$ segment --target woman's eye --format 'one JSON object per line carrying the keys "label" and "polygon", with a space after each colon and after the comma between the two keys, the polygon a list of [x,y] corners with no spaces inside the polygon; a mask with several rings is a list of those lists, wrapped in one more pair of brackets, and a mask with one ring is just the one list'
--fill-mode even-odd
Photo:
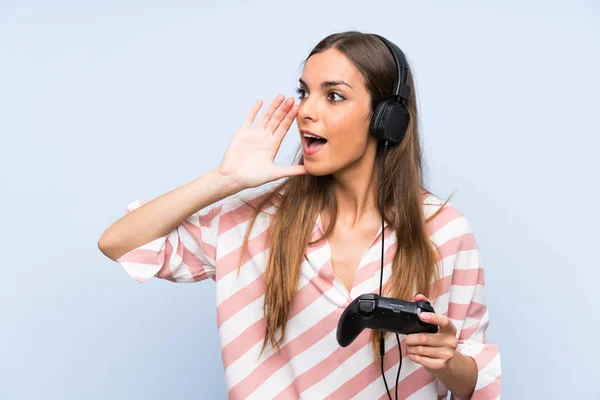
{"label": "woman's eye", "polygon": [[[333,92],[329,92],[327,96],[327,100],[331,103],[337,103],[342,101],[346,99],[341,95],[336,92],[331,91]],[[298,100],[302,100],[305,98],[306,94],[306,90],[302,88],[296,88],[296,90],[295,90],[298,95]]]}
{"label": "woman's eye", "polygon": [[305,94],[305,90],[301,88],[296,88],[296,92],[298,95],[298,99],[303,99]]}
{"label": "woman's eye", "polygon": [[331,102],[335,103],[345,100],[344,97],[339,94],[335,92],[330,92],[329,94],[334,96],[338,96],[339,98],[339,100],[335,100],[335,99],[332,101]]}

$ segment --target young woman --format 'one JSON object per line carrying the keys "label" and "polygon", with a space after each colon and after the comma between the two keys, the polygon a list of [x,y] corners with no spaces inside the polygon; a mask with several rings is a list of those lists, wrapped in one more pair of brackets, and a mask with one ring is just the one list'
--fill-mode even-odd
{"label": "young woman", "polygon": [[[384,381],[379,363],[378,342],[380,332],[367,329],[348,347],[340,347],[336,340],[337,323],[345,307],[358,295],[379,291],[382,245],[384,239],[383,295],[410,301],[430,299],[436,313],[421,313],[422,320],[439,326],[438,333],[399,335],[403,357],[399,384],[390,388],[399,398],[436,399],[445,397],[449,391],[458,398],[489,399],[500,396],[500,358],[497,346],[486,343],[485,334],[489,321],[483,293],[483,270],[474,236],[464,215],[423,188],[422,165],[413,77],[409,69],[408,82],[413,89],[408,104],[410,122],[402,142],[389,148],[385,161],[385,225],[382,231],[381,170],[382,145],[368,133],[374,106],[391,96],[398,69],[388,48],[374,35],[352,31],[330,35],[321,41],[306,58],[298,89],[299,105],[279,94],[259,119],[255,120],[263,102],[257,101],[234,136],[220,164],[202,177],[146,203],[138,201],[129,204],[128,213],[108,228],[98,242],[100,250],[140,282],[155,277],[177,282],[196,282],[211,277],[216,283],[218,326],[229,399],[287,399],[379,399],[388,398],[387,382],[394,382],[400,361],[396,335],[385,333]],[[276,166],[273,162],[283,138],[295,119],[299,128],[302,152],[298,165]],[[265,192],[244,197],[240,192],[283,178],[282,183]]]}

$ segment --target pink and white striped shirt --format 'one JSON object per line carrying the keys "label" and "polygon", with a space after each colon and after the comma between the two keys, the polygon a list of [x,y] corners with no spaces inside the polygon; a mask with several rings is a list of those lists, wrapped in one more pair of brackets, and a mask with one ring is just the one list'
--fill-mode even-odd
{"label": "pink and white striped shirt", "polygon": [[[130,251],[117,260],[129,274],[140,282],[155,277],[177,282],[195,282],[210,278],[215,280],[218,328],[229,399],[387,399],[379,359],[374,361],[368,328],[349,347],[341,348],[336,341],[337,324],[344,307],[362,293],[378,293],[381,262],[381,229],[360,262],[351,291],[335,276],[332,269],[330,248],[327,241],[307,248],[301,268],[297,294],[291,307],[286,335],[280,353],[268,348],[259,356],[265,333],[263,306],[265,287],[264,273],[269,251],[267,228],[274,205],[258,216],[249,239],[248,250],[238,275],[237,270],[242,242],[253,210],[240,200],[241,195],[237,194],[196,213],[167,235]],[[501,367],[498,346],[486,342],[485,333],[489,323],[489,316],[484,297],[484,272],[475,240],[467,219],[448,203],[444,210],[427,225],[429,237],[440,248],[442,269],[441,296],[432,303],[437,313],[449,316],[457,329],[459,351],[474,358],[478,368],[478,378],[472,399],[496,399],[500,397]],[[404,357],[398,389],[399,399],[440,399],[448,396],[448,389],[421,366]],[[387,381],[393,395],[399,357],[395,335],[390,335],[386,343],[384,366]],[[389,278],[396,245],[396,232],[385,224],[385,244],[384,284]],[[424,213],[427,218],[443,205],[440,199],[426,192],[423,198]],[[321,236],[323,232],[320,215],[316,221],[311,241]],[[129,204],[128,213],[143,205],[141,200]],[[399,335],[405,356],[404,336]],[[254,194],[250,201],[258,200]]]}

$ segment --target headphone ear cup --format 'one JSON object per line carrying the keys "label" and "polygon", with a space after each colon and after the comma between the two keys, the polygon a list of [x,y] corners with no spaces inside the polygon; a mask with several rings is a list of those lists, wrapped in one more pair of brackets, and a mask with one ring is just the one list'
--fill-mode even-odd
{"label": "headphone ear cup", "polygon": [[393,100],[387,100],[378,104],[374,111],[370,126],[370,133],[373,137],[382,142],[387,141],[392,144],[396,144],[402,141],[409,123],[410,117],[407,109],[401,104]]}
{"label": "headphone ear cup", "polygon": [[373,113],[370,125],[370,132],[371,136],[372,136],[378,140],[381,140],[381,129],[379,125],[381,120],[381,116],[382,110],[386,103],[385,101],[378,103]]}

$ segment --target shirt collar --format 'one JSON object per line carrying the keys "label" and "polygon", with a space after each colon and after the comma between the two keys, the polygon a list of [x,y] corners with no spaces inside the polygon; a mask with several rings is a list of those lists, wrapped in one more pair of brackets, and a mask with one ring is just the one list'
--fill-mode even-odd
{"label": "shirt collar", "polygon": [[[316,224],[318,228],[321,232],[323,235],[325,232],[322,222],[321,213],[318,213],[317,215]],[[379,228],[377,235],[379,235],[382,231],[382,229],[380,225]],[[384,229],[388,226],[388,222],[386,221],[384,221]]]}

